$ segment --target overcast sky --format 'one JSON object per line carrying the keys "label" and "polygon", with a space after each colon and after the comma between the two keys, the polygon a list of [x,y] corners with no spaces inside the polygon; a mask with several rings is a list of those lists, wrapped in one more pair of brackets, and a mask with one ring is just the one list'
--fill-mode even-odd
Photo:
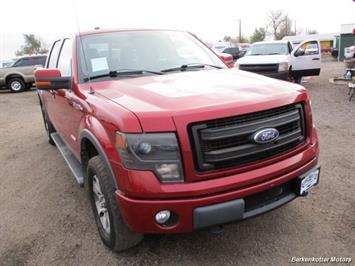
{"label": "overcast sky", "polygon": [[59,1],[39,0],[1,0],[0,29],[0,59],[5,59],[13,57],[16,50],[22,45],[22,33],[32,33],[36,34],[49,45],[56,36],[78,31],[78,23],[81,30],[92,29],[97,26],[104,28],[167,28],[188,30],[196,34],[206,41],[217,41],[225,35],[229,35],[234,37],[238,35],[238,19],[242,19],[242,34],[250,36],[256,27],[265,27],[267,11],[278,9],[286,11],[292,21],[297,23],[297,29],[315,29],[320,33],[336,33],[340,31],[340,24],[355,23],[355,0],[324,1],[308,0],[289,1],[285,0],[233,0],[221,0],[217,1],[203,0],[98,0],[92,1],[86,0],[63,0]]}

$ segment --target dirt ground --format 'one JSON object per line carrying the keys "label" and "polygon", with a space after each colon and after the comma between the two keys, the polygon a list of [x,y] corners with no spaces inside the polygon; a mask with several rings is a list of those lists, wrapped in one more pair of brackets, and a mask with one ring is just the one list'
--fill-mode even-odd
{"label": "dirt ground", "polygon": [[7,91],[0,92],[0,159],[1,163],[0,184],[0,265],[287,265],[292,257],[349,256],[355,261],[355,100],[348,102],[347,89],[344,85],[329,84],[328,79],[343,72],[343,63],[328,62],[323,63],[321,76],[313,78],[304,84],[310,92],[316,125],[319,131],[321,147],[321,183],[305,198],[300,198],[272,212],[238,223],[226,226],[223,234],[215,235],[207,231],[176,235],[147,235],[140,245],[123,253],[115,254],[106,249],[99,238],[91,209],[84,190],[78,186],[57,149],[47,143],[35,90],[13,95]]}

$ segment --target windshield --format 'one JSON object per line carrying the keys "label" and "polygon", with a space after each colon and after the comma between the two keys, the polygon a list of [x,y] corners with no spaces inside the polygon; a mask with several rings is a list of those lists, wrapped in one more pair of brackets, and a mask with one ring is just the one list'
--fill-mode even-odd
{"label": "windshield", "polygon": [[[169,69],[191,64],[199,64],[212,65],[225,68],[223,62],[205,46],[189,33],[177,31],[148,31],[130,31],[114,32],[82,36],[81,43],[84,49],[81,51],[80,66],[81,78],[82,80],[88,76],[93,77],[106,74],[112,71],[143,70],[145,74],[152,72],[159,72],[165,69]],[[202,68],[190,68],[195,71],[204,69]],[[119,76],[122,78],[128,76]]]}
{"label": "windshield", "polygon": [[250,56],[257,55],[273,55],[277,54],[280,55],[284,55],[288,54],[288,48],[286,43],[261,43],[259,44],[255,44],[251,46],[246,55]]}

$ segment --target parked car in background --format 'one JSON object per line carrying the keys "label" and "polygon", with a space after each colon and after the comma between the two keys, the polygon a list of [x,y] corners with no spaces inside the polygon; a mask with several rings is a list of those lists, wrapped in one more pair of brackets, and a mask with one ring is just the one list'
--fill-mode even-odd
{"label": "parked car in background", "polygon": [[8,60],[1,60],[0,63],[0,68],[4,68],[9,67],[16,61],[15,59],[12,59]]}
{"label": "parked car in background", "polygon": [[211,47],[210,48],[225,64],[229,67],[227,68],[232,68],[234,67],[234,63],[235,61],[233,57],[234,56],[228,53],[219,52],[219,51]]}
{"label": "parked car in background", "polygon": [[240,50],[239,46],[235,46],[233,47],[229,47],[224,49],[223,52],[224,53],[232,55],[234,60],[236,60],[240,58],[241,57],[240,54]]}
{"label": "parked car in background", "polygon": [[234,66],[234,60],[232,55],[227,53],[217,53],[219,52],[216,53],[219,58],[225,63],[228,68],[233,68]]}
{"label": "parked car in background", "polygon": [[295,49],[290,41],[282,40],[280,41],[271,41],[257,42],[251,45],[250,49],[245,56],[237,61],[235,66],[239,69],[256,73],[283,80],[292,80],[300,84],[302,76],[312,76],[319,75],[321,64],[321,52],[319,40],[309,40],[301,42]]}
{"label": "parked car in background", "polygon": [[40,55],[38,56],[27,56],[19,58],[9,67],[3,68],[0,69],[0,89],[6,88],[13,92],[21,92],[32,87],[34,80],[34,69],[39,66],[45,66],[46,56],[44,55]]}
{"label": "parked car in background", "polygon": [[242,43],[238,44],[240,50],[239,54],[239,58],[243,57],[246,54],[250,47],[250,44],[248,43]]}
{"label": "parked car in background", "polygon": [[81,33],[72,38],[59,39],[53,44],[45,68],[35,70],[36,83],[43,119],[49,142],[60,150],[78,183],[87,190],[100,237],[106,246],[117,252],[133,246],[140,242],[144,234],[155,233],[180,233],[193,231],[247,219],[272,210],[309,193],[310,189],[318,184],[320,169],[318,163],[319,152],[317,131],[314,125],[309,97],[306,89],[299,85],[287,83],[246,72],[227,68],[221,59],[192,34],[183,31],[149,30],[99,30]]}
{"label": "parked car in background", "polygon": [[216,42],[218,43],[213,43],[211,47],[212,49],[221,53],[226,49],[230,47],[233,47],[231,43],[229,42]]}
{"label": "parked car in background", "polygon": [[331,48],[331,54],[334,58],[338,58],[339,51],[338,48],[334,47],[336,48]]}

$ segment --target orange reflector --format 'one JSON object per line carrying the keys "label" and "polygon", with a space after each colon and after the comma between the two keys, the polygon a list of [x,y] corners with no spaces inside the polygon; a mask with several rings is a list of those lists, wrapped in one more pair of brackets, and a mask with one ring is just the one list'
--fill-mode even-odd
{"label": "orange reflector", "polygon": [[51,85],[51,81],[36,81],[36,85],[43,86],[50,86]]}
{"label": "orange reflector", "polygon": [[127,146],[125,136],[122,134],[116,134],[116,142],[117,146],[121,149],[126,149]]}

